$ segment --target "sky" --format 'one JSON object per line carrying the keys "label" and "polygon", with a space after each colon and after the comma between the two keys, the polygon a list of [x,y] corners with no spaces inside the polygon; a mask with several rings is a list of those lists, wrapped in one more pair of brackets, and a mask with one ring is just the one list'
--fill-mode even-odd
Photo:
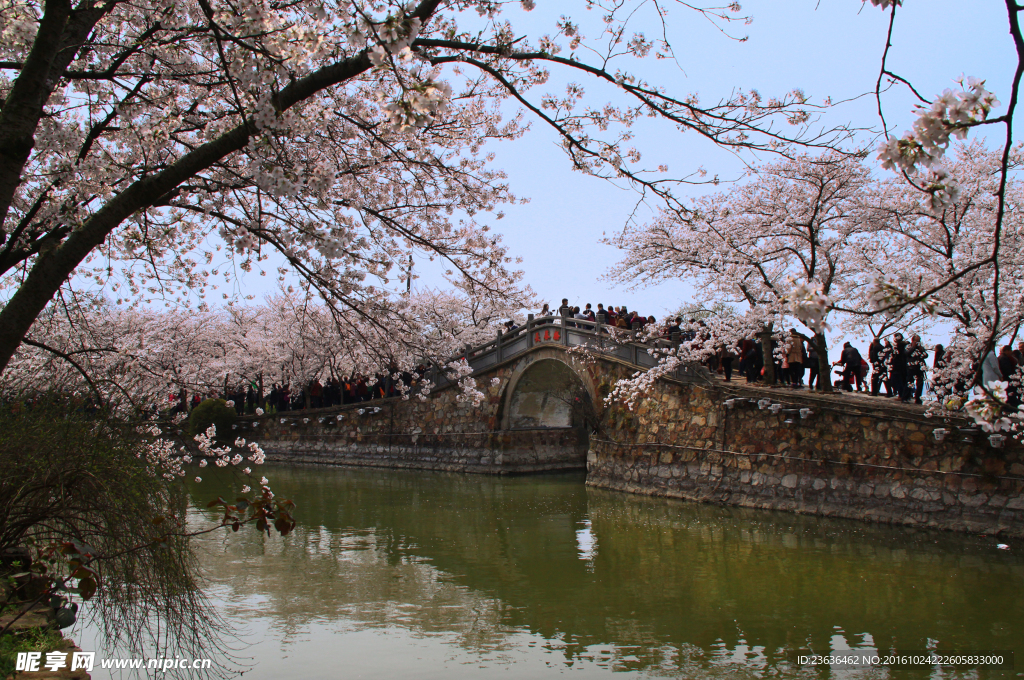
{"label": "sky", "polygon": [[[741,42],[727,36],[695,12],[672,3],[667,23],[676,61],[648,59],[623,64],[631,72],[681,98],[695,91],[706,104],[727,96],[736,89],[757,89],[765,99],[800,88],[815,104],[828,98],[835,103],[818,121],[824,127],[843,125],[872,130],[859,135],[860,144],[875,144],[881,126],[873,93],[886,37],[889,13],[858,0],[747,0],[739,16],[752,16],[752,22],[728,27],[731,34],[748,38]],[[564,297],[582,307],[587,303],[621,305],[660,318],[698,297],[685,279],[636,290],[603,278],[620,253],[599,240],[622,229],[632,214],[642,223],[652,216],[655,205],[638,205],[638,194],[630,188],[573,172],[552,131],[536,119],[528,133],[514,142],[492,142],[487,149],[495,154],[493,167],[505,170],[513,194],[530,200],[527,204],[503,206],[504,219],[483,215],[476,217],[501,234],[511,256],[521,258],[526,281],[543,301],[556,304]],[[987,79],[987,88],[1006,100],[1016,60],[1002,0],[907,0],[898,13],[888,65],[929,98],[954,85],[962,74]],[[636,144],[647,167],[667,164],[672,175],[683,175],[702,167],[726,181],[741,178],[747,163],[772,161],[772,155],[739,158],[709,142],[654,122],[643,121],[636,128]],[[584,0],[536,0],[536,10],[526,13],[513,1],[502,17],[509,20],[518,35],[537,36],[556,33],[555,22],[565,13],[581,25],[584,35],[597,36],[600,14],[583,10]],[[889,129],[899,136],[912,124],[914,99],[905,88],[894,88],[882,97]],[[588,102],[598,106],[616,93],[593,87],[577,73],[566,76],[553,68],[550,81],[530,94],[534,102],[545,92],[559,91],[570,78],[588,86]],[[260,297],[275,291],[275,277],[249,274],[235,284],[235,293]],[[439,266],[417,261],[415,288],[444,287]],[[641,14],[632,28],[655,38],[657,24]],[[932,337],[941,343],[948,332],[940,327]],[[517,111],[511,102],[506,109],[511,116]]]}
{"label": "sky", "polygon": [[[799,88],[817,102],[829,96],[835,103],[867,93],[872,95],[833,108],[822,120],[826,124],[881,129],[873,93],[886,37],[889,13],[854,0],[756,0],[742,3],[742,13],[754,17],[751,24],[738,29],[750,39],[741,43],[728,39],[693,13],[676,10],[669,18],[675,27],[674,44],[680,67],[664,62],[653,64],[651,80],[679,92],[698,92],[704,102],[728,95],[733,88],[756,88],[765,98]],[[637,193],[572,171],[552,132],[536,122],[526,138],[513,144],[495,144],[496,166],[506,170],[513,191],[530,199],[528,204],[506,208],[506,218],[494,224],[513,255],[522,257],[526,280],[545,301],[556,302],[567,296],[571,302],[616,304],[660,317],[694,297],[694,290],[682,280],[632,292],[601,277],[620,256],[616,248],[598,243],[602,234],[620,231],[636,206]],[[889,59],[890,68],[913,82],[926,97],[939,93],[963,74],[985,78],[996,95],[1008,93],[1015,57],[1001,0],[908,0],[898,14]],[[666,163],[674,173],[703,165],[710,173],[733,179],[743,173],[743,164],[726,151],[689,139],[665,126],[640,133],[637,144],[649,164]],[[913,99],[900,90],[883,97],[887,123],[900,134],[913,123]],[[545,33],[569,3],[540,0],[526,22],[512,17],[514,27],[535,25],[530,34]]]}

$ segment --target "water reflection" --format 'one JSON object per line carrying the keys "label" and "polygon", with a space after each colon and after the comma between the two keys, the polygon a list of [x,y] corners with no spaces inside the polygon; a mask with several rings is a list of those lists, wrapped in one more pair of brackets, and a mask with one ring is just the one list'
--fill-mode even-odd
{"label": "water reflection", "polygon": [[[340,657],[352,675],[362,671],[360,658],[377,656],[364,670],[377,677],[449,677],[502,671],[503,678],[571,668],[595,675],[615,671],[693,677],[828,676],[826,669],[799,669],[793,662],[794,649],[808,648],[823,654],[838,649],[1013,649],[1024,664],[1020,634],[1024,629],[1024,561],[994,548],[994,540],[773,513],[695,505],[585,489],[582,476],[568,475],[506,479],[429,473],[311,468],[276,468],[271,475],[279,495],[300,499],[295,535],[262,539],[252,531],[210,536],[203,543],[203,564],[208,567],[212,589],[230,620],[248,624],[258,639],[254,677],[336,677]],[[933,669],[919,667],[891,673],[896,677],[939,677]],[[276,661],[282,654],[301,661],[302,672]],[[977,677],[1015,676],[1011,671],[981,671]],[[877,669],[852,672],[856,677],[885,677]],[[203,497],[217,493],[204,484]]]}

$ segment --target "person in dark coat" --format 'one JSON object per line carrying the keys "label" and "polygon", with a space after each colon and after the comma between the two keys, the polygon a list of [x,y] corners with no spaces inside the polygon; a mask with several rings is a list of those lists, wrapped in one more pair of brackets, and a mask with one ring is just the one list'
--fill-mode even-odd
{"label": "person in dark coat", "polygon": [[869,346],[869,361],[872,370],[871,381],[871,396],[879,396],[881,386],[885,381],[887,396],[889,393],[887,376],[883,354],[883,350],[884,346],[879,338],[875,336]]}
{"label": "person in dark coat", "polygon": [[842,365],[843,369],[842,374],[842,388],[846,391],[853,391],[854,383],[859,391],[861,383],[860,373],[862,358],[857,349],[853,347],[850,342],[845,342],[840,359],[832,365]]}
{"label": "person in dark coat", "polygon": [[894,391],[899,401],[907,401],[908,396],[908,361],[907,344],[901,333],[895,334],[890,357],[890,377]]}
{"label": "person in dark coat", "polygon": [[819,356],[814,341],[807,343],[807,363],[809,371],[808,378],[808,389],[813,390],[816,384],[820,388],[820,381],[821,383]]}
{"label": "person in dark coat", "polygon": [[927,363],[927,351],[920,341],[920,336],[915,334],[907,348],[907,371],[908,381],[906,398],[908,402],[912,392],[915,403],[921,404]]}

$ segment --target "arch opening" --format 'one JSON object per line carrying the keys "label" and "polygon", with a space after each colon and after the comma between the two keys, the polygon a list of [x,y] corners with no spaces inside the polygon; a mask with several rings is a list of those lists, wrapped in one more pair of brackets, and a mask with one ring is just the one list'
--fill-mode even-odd
{"label": "arch opening", "polygon": [[515,384],[509,402],[508,429],[567,428],[584,428],[592,417],[593,409],[589,393],[578,375],[565,363],[551,359],[542,359],[525,370]]}

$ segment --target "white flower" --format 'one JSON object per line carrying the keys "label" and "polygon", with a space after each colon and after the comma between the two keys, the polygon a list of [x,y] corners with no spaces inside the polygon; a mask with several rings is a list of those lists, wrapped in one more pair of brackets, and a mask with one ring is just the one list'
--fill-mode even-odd
{"label": "white flower", "polygon": [[261,408],[257,407],[255,410],[255,415],[260,416],[264,415],[264,410]]}
{"label": "white flower", "polygon": [[262,484],[260,485],[265,485],[269,483],[269,481],[265,476],[263,478],[262,476],[260,483]]}
{"label": "white flower", "polygon": [[247,493],[251,491],[250,487],[248,485],[244,485],[241,489],[241,493]]}
{"label": "white flower", "polygon": [[199,463],[199,467],[201,468],[205,468],[209,462],[205,459],[201,459]]}
{"label": "white flower", "polygon": [[378,67],[384,63],[386,56],[386,51],[383,46],[378,44],[373,46],[368,52],[367,54],[373,66]]}
{"label": "white flower", "polygon": [[247,475],[251,474],[251,468],[247,467],[243,469],[242,472]]}
{"label": "white flower", "polygon": [[196,483],[200,483],[202,482],[202,478],[198,476],[195,477],[195,481]]}
{"label": "white flower", "polygon": [[817,333],[829,329],[828,324],[824,322],[824,317],[828,313],[830,303],[828,297],[804,283],[800,283],[794,287],[788,298],[791,312],[802,322]]}
{"label": "white flower", "polygon": [[228,400],[224,403],[227,407],[232,408],[235,406],[235,402],[232,400]]}
{"label": "white flower", "polygon": [[496,378],[492,378],[490,382],[491,386],[498,386],[501,382],[499,378],[495,377]]}

